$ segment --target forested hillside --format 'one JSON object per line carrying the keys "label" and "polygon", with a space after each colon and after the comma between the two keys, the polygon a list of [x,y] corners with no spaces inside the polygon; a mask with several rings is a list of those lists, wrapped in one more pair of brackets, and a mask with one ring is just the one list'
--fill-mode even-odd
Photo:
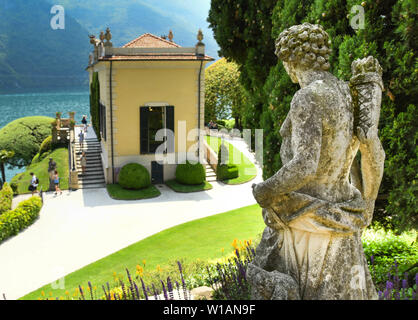
{"label": "forested hillside", "polygon": [[6,91],[19,88],[23,89],[28,88],[33,88],[81,86],[87,82],[87,75],[84,69],[87,64],[90,47],[88,36],[88,31],[67,14],[65,18],[65,30],[53,30],[50,25],[51,18],[55,15],[50,13],[52,5],[43,0],[30,1],[24,0],[0,0],[0,91]]}

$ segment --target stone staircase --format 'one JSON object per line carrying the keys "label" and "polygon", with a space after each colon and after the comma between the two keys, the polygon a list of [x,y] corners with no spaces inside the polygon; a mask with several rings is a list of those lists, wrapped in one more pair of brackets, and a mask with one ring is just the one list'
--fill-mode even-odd
{"label": "stone staircase", "polygon": [[[75,146],[77,157],[76,157],[79,186],[80,189],[84,189],[101,188],[106,187],[104,173],[102,165],[101,156],[101,147],[100,142],[96,139],[85,139],[83,144],[81,147],[78,141],[76,142]],[[84,174],[82,174],[82,170],[80,162],[82,151],[86,152],[86,158],[87,162],[86,169]]]}
{"label": "stone staircase", "polygon": [[216,173],[213,169],[209,164],[207,164],[205,165],[206,173],[206,181],[209,182],[213,182],[217,181],[216,177]]}

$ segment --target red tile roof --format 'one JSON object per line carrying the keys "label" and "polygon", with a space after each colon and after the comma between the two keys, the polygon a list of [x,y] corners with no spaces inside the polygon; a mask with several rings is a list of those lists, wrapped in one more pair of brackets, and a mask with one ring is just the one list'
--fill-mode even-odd
{"label": "red tile roof", "polygon": [[124,45],[123,48],[138,48],[142,47],[159,48],[182,47],[177,44],[168,40],[166,40],[162,38],[149,33],[146,33]]}
{"label": "red tile roof", "polygon": [[140,54],[142,55],[118,56],[107,56],[100,58],[100,61],[153,61],[157,60],[164,61],[173,61],[177,60],[188,61],[195,61],[200,60],[209,61],[213,61],[214,59],[206,55],[202,57],[200,57],[195,54]]}

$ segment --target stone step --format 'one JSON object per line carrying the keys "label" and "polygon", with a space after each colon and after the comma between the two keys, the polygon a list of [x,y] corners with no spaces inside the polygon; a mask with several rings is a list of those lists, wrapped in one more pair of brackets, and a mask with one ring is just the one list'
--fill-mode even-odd
{"label": "stone step", "polygon": [[[101,160],[101,156],[99,155],[91,154],[87,154],[86,152],[86,156],[85,154],[87,161],[88,159],[95,160]],[[81,157],[81,155],[77,155],[76,159],[79,161],[80,161]]]}
{"label": "stone step", "polygon": [[100,183],[105,183],[104,177],[103,179],[84,179],[84,178],[82,179],[78,178],[78,184],[81,185],[93,184]]}
{"label": "stone step", "polygon": [[106,186],[106,184],[104,183],[91,184],[83,185],[79,183],[79,188],[82,189],[90,189],[105,188]]}
{"label": "stone step", "polygon": [[[100,166],[86,166],[86,172],[103,172],[103,168]],[[82,167],[81,166],[77,166],[76,169],[77,172],[81,172],[82,171]]]}
{"label": "stone step", "polygon": [[92,152],[101,153],[102,151],[101,149],[97,148],[76,148],[75,150],[76,152],[80,152],[80,153],[84,151],[85,152]]}
{"label": "stone step", "polygon": [[85,178],[88,177],[88,178],[92,177],[99,178],[103,178],[104,176],[103,172],[97,171],[92,172],[87,170],[83,174],[82,171],[76,171],[78,172],[78,176],[81,177]]}
{"label": "stone step", "polygon": [[[86,166],[86,168],[102,168],[102,164],[101,161],[87,161]],[[77,168],[81,168],[81,164],[79,161],[76,165]]]}
{"label": "stone step", "polygon": [[97,148],[75,148],[76,153],[77,152],[81,152],[80,153],[84,151],[84,152],[89,153],[87,152],[101,153],[102,151],[101,149]]}
{"label": "stone step", "polygon": [[[101,162],[101,157],[99,155],[89,154],[86,153],[86,159],[87,161],[92,160],[100,160]],[[80,161],[81,159],[81,155],[76,157],[77,161]]]}

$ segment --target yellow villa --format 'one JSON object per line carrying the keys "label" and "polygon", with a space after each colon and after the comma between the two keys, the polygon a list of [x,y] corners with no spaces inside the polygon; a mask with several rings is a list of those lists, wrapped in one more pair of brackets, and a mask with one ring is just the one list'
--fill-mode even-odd
{"label": "yellow villa", "polygon": [[90,35],[94,50],[90,55],[88,70],[90,77],[90,84],[94,81],[98,81],[100,94],[100,118],[99,123],[101,142],[101,155],[106,183],[116,183],[119,170],[126,164],[134,162],[143,165],[149,170],[153,183],[160,183],[174,178],[176,165],[183,162],[192,155],[201,157],[203,140],[199,132],[204,129],[204,70],[206,63],[214,60],[205,54],[205,47],[202,42],[203,36],[199,29],[198,42],[195,47],[182,47],[173,42],[173,35],[171,30],[167,39],[147,33],[142,35],[119,48],[113,47],[109,28],[105,33],[101,33],[100,40]]}

